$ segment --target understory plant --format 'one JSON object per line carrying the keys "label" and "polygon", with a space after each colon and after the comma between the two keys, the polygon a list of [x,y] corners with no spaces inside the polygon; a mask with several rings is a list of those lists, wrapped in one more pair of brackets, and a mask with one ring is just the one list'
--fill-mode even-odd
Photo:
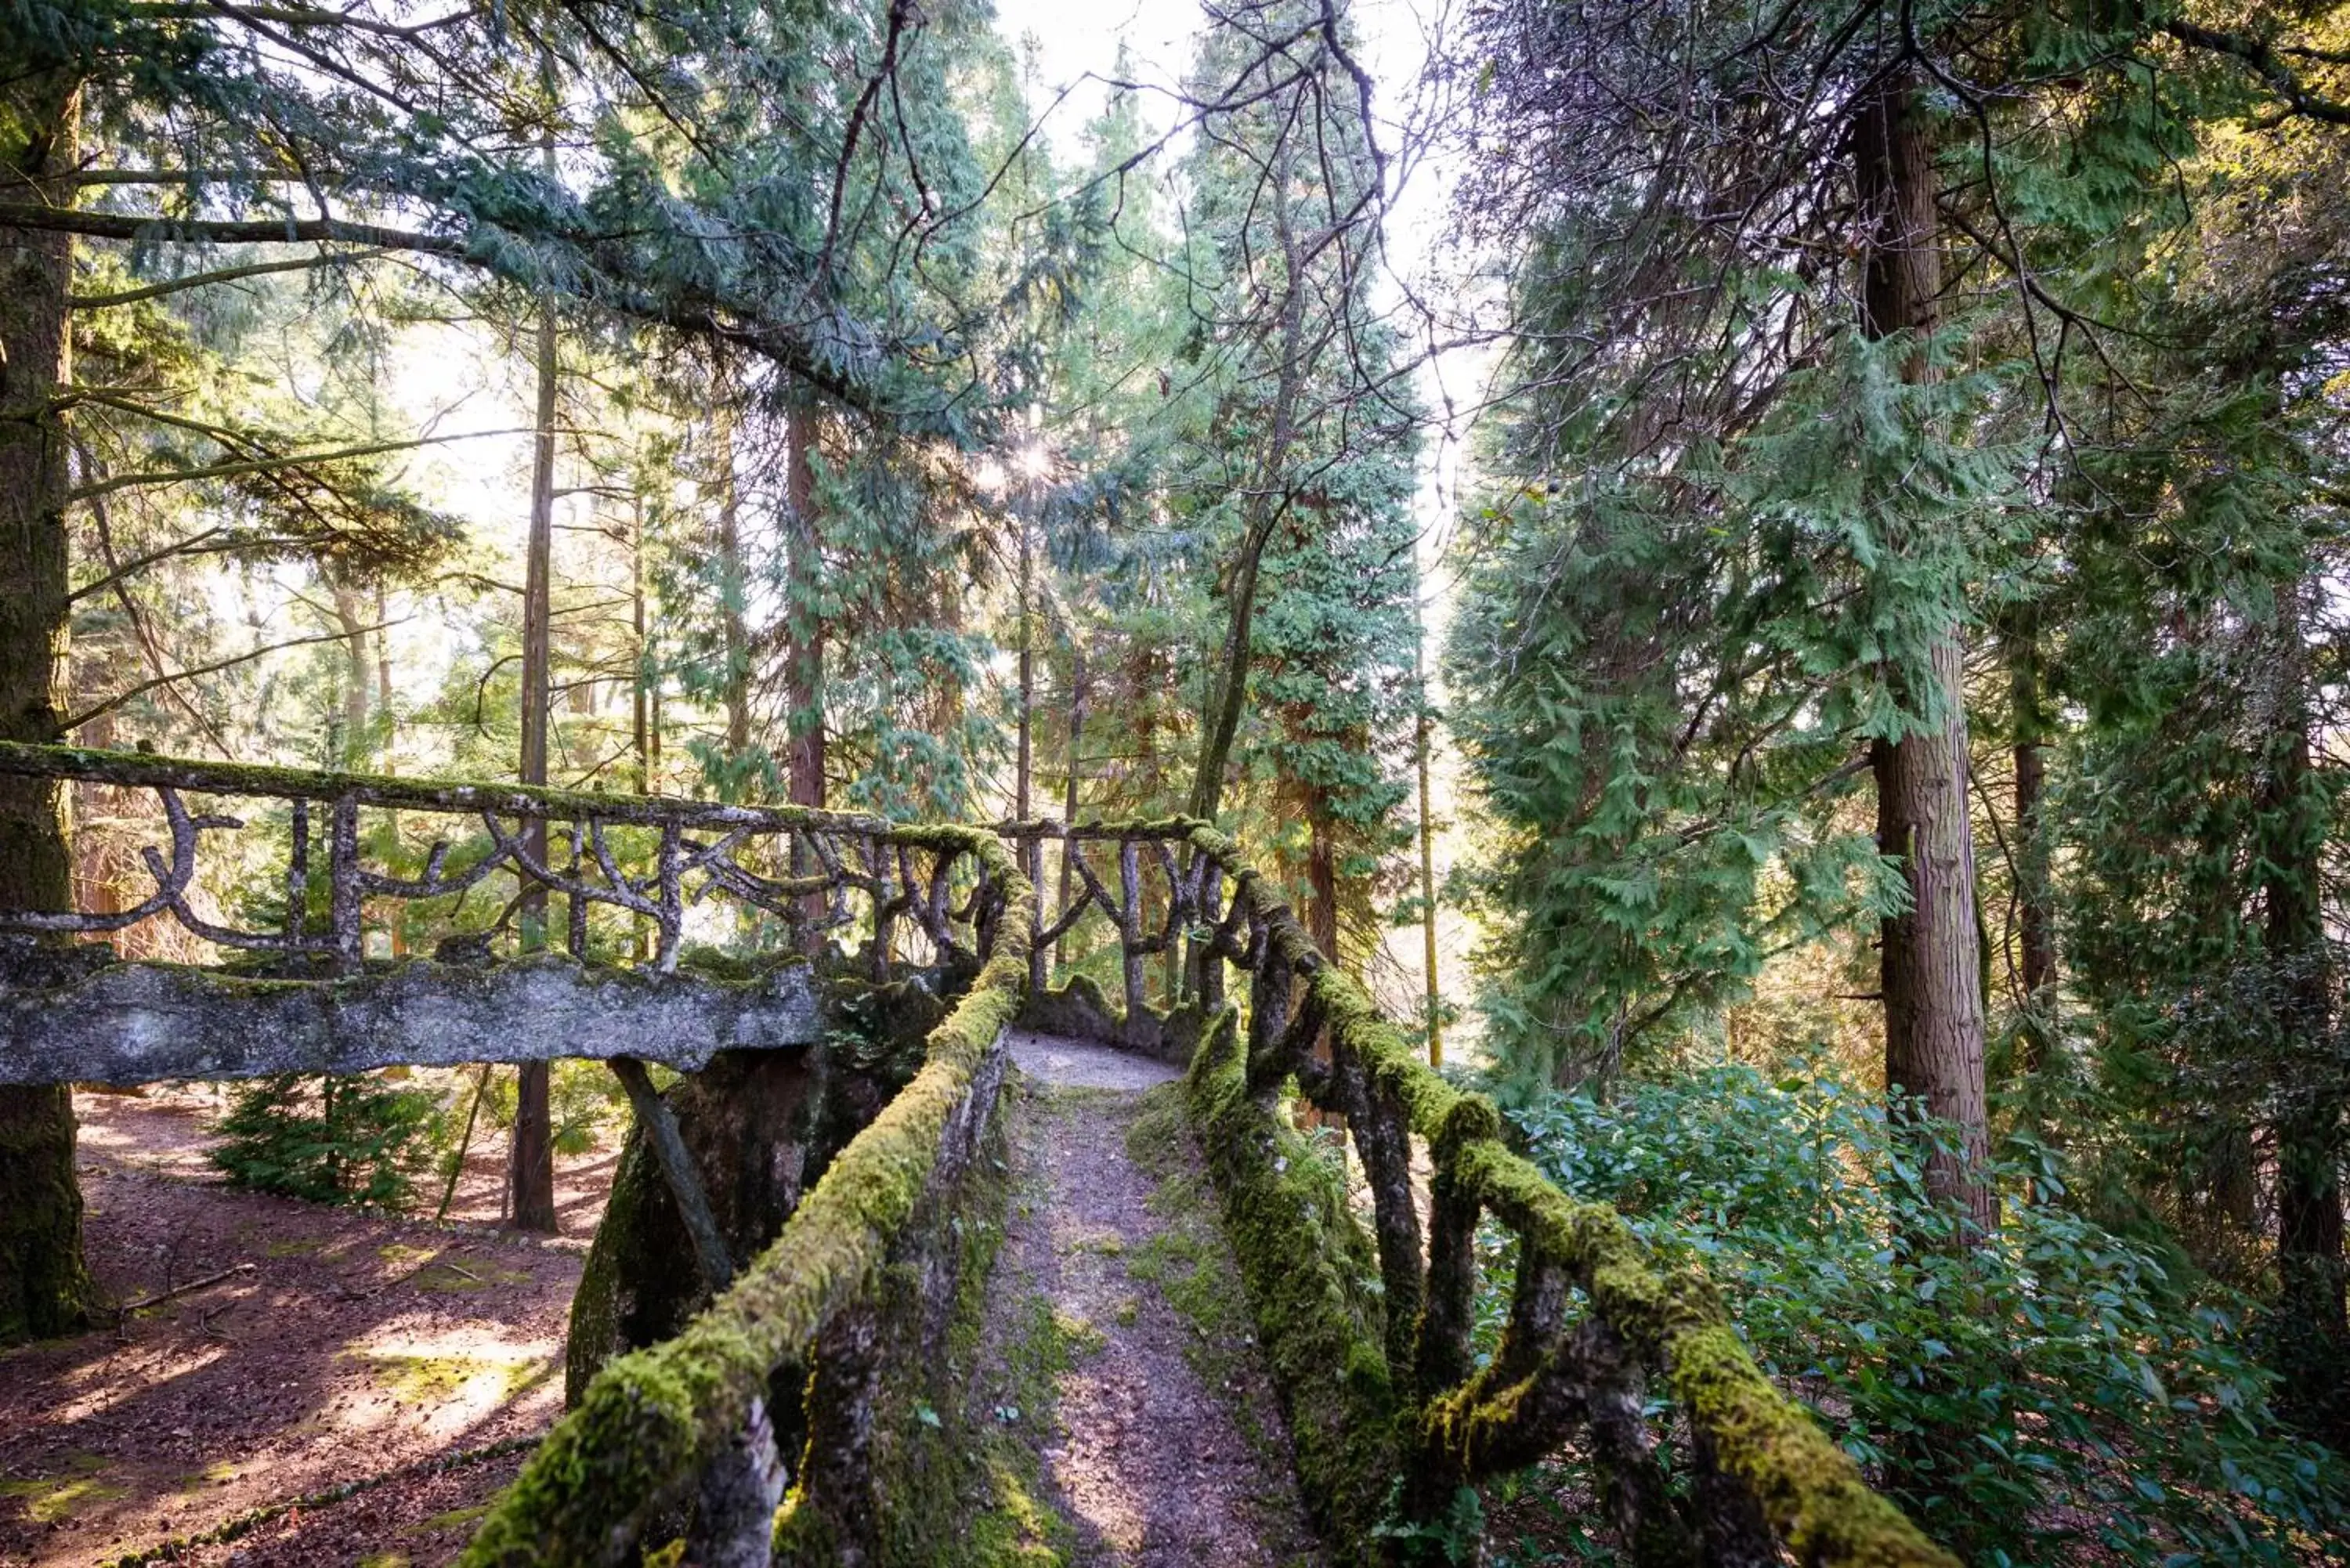
{"label": "understory plant", "polygon": [[414,1178],[429,1158],[437,1097],[420,1089],[396,1087],[375,1076],[277,1075],[251,1081],[235,1090],[229,1113],[215,1127],[221,1141],[209,1156],[234,1186],[324,1203],[400,1208],[412,1199]]}
{"label": "understory plant", "polygon": [[1609,1101],[1551,1092],[1513,1111],[1537,1162],[1570,1193],[1614,1203],[1667,1256],[1703,1265],[1731,1303],[1762,1367],[1809,1403],[1831,1434],[1921,1526],[1975,1563],[1996,1566],[2116,1561],[2168,1567],[2350,1561],[2350,1491],[2338,1457],[2292,1430],[2272,1409],[2273,1377],[2247,1349],[2247,1303],[2211,1280],[2186,1276],[2170,1253],[2110,1232],[2066,1205],[2062,1170],[2048,1154],[1998,1172],[2007,1201],[1998,1236],[1970,1253],[1937,1242],[1948,1225],[1924,1189],[1924,1142],[1891,1127],[1880,1096],[1824,1070],[1773,1080],[1748,1067],[1719,1064],[1665,1082],[1622,1082]]}

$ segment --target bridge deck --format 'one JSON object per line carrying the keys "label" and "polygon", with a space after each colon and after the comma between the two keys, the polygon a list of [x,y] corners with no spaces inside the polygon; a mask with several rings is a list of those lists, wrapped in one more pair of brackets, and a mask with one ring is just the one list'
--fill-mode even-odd
{"label": "bridge deck", "polygon": [[[1284,1428],[1196,1157],[1167,1094],[1146,1102],[1143,1091],[1174,1080],[1173,1069],[1135,1055],[1055,1036],[1015,1032],[1009,1044],[1026,1079],[1013,1119],[1014,1191],[1006,1238],[989,1287],[986,1371],[972,1415],[1019,1446],[1076,1537],[1065,1542],[1074,1561],[1141,1568],[1321,1562],[1294,1483]],[[1025,1366],[1050,1376],[1051,1413],[1042,1424],[1027,1407],[1012,1368]]]}

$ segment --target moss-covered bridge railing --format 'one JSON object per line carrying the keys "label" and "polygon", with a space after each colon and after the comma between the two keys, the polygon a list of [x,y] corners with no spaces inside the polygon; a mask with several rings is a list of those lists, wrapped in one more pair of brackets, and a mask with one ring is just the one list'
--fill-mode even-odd
{"label": "moss-covered bridge railing", "polygon": [[[0,1082],[112,1082],[350,1071],[397,1063],[608,1059],[639,1115],[580,1293],[701,1308],[641,1348],[610,1314],[572,1325],[573,1407],[478,1532],[467,1563],[569,1564],[636,1563],[642,1548],[680,1542],[695,1563],[769,1562],[781,1511],[798,1560],[837,1561],[877,1536],[871,1448],[894,1331],[876,1312],[907,1269],[953,1268],[962,1189],[999,1154],[1003,1032],[1020,1001],[1034,899],[1011,855],[989,831],[806,810],[299,771],[0,742],[0,773],[125,795],[109,804],[169,846],[144,850],[149,890],[101,889],[91,909],[0,910]],[[929,1026],[913,1064],[827,1060],[842,994]],[[764,1208],[789,1211],[746,1257],[760,1216],[707,1181],[710,1123],[752,1152],[734,1163],[767,1183]],[[764,1126],[779,1102],[830,1099],[825,1127]],[[611,1217],[625,1209],[691,1235],[616,1238]],[[645,1064],[701,1070],[661,1096]],[[119,954],[101,935],[130,950],[227,961],[162,962]],[[678,1100],[712,1112],[701,1126],[671,1113]],[[536,952],[551,929],[567,933],[560,952]],[[822,1172],[803,1195],[797,1171]]]}
{"label": "moss-covered bridge railing", "polygon": [[[695,922],[775,921],[779,951],[823,950],[881,981],[897,966],[921,967],[951,1002],[909,1078],[840,1147],[757,1255],[731,1269],[722,1243],[695,1236],[715,1290],[673,1335],[602,1361],[468,1548],[466,1564],[624,1563],[683,1534],[695,1563],[889,1561],[871,1459],[890,1355],[880,1303],[953,1269],[962,1196],[1000,1148],[1001,1034],[1015,1017],[1187,1059],[1186,1098],[1290,1420],[1300,1482],[1335,1553],[1350,1562],[1476,1550],[1447,1529],[1461,1490],[1570,1444],[1595,1461],[1606,1506],[1638,1564],[1950,1564],[1756,1366],[1702,1276],[1664,1267],[1612,1209],[1570,1199],[1512,1150],[1495,1106],[1433,1075],[1227,838],[1198,823],[914,827],[824,813],[195,764],[119,754],[0,745],[0,771],[157,792],[172,849],[147,854],[154,892],[113,910],[0,912],[0,926],[45,934],[0,975],[10,1021],[0,1064],[44,1038],[39,1015],[89,980],[57,939],[168,914],[209,942],[261,955],[245,1009],[284,1006],[316,1028],[296,1070],[334,1070],[388,1003],[368,992],[421,968],[458,971],[565,899],[569,955],[577,985],[612,984],[616,997],[694,984]],[[272,802],[254,830],[276,847],[233,884],[280,886],[274,920],[236,925],[199,901],[196,846],[234,821],[192,809],[189,796]],[[446,963],[372,953],[369,925],[420,901],[441,911],[504,872],[513,898],[463,927]],[[1479,1354],[1480,1224],[1503,1232],[1513,1276],[1505,1326]],[[704,1199],[639,1068],[632,1097],[681,1214]],[[1292,1112],[1299,1096],[1346,1129],[1360,1183],[1333,1166]],[[628,1052],[692,1066],[711,1044],[630,1030]],[[415,830],[454,815],[477,824],[458,847]],[[415,1045],[413,1022],[382,1023],[376,1051]],[[1036,898],[1050,852],[1061,859],[1052,916]],[[248,983],[207,971],[175,971],[171,984]],[[757,1009],[737,1044],[774,1043]],[[762,971],[736,966],[723,983],[756,992]],[[498,1042],[475,1033],[464,1060],[497,1056]],[[609,1033],[560,1054],[610,1054]],[[853,926],[866,938],[861,953],[830,939]]]}
{"label": "moss-covered bridge railing", "polygon": [[[1118,826],[1003,825],[1032,879],[1042,885],[1051,853],[1063,861],[1061,909],[1032,927],[1030,1012],[1058,1028],[1187,1057],[1187,1102],[1290,1421],[1301,1482],[1332,1551],[1350,1561],[1474,1555],[1451,1526],[1460,1491],[1572,1443],[1593,1461],[1630,1560],[1641,1565],[1953,1565],[1756,1365],[1702,1275],[1665,1268],[1611,1207],[1570,1199],[1510,1147],[1497,1107],[1432,1073],[1227,836],[1196,822]],[[1505,1326],[1482,1357],[1474,1342],[1482,1220],[1503,1232],[1513,1273]],[[1297,1095],[1345,1127],[1360,1188],[1321,1157],[1291,1112]],[[1046,992],[1047,945],[1060,946],[1068,982]],[[1226,969],[1245,981],[1240,1006],[1226,1005]],[[1648,1415],[1650,1393],[1663,1395],[1664,1418]]]}

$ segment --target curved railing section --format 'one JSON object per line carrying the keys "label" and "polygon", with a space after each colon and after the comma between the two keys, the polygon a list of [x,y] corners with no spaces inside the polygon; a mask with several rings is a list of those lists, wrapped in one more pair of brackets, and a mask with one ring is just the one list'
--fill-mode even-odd
{"label": "curved railing section", "polygon": [[[1387,1498],[1386,1541],[1437,1540],[1462,1487],[1527,1465],[1571,1440],[1598,1462],[1605,1500],[1638,1563],[1778,1563],[1783,1557],[1830,1568],[1955,1567],[1757,1366],[1703,1275],[1666,1267],[1611,1206],[1574,1199],[1509,1147],[1496,1106],[1439,1077],[1350,978],[1321,951],[1269,878],[1246,863],[1233,839],[1195,821],[1119,825],[1005,824],[1032,875],[1042,875],[1048,843],[1073,858],[1069,906],[1035,927],[1031,967],[1041,973],[1046,941],[1067,940],[1090,904],[1109,921],[1128,1019],[1147,1003],[1149,959],[1181,942],[1188,953],[1173,1012],[1207,1035],[1191,1064],[1191,1103],[1269,1348],[1294,1341],[1300,1374],[1358,1430],[1330,1434],[1331,1408],[1302,1412],[1287,1389],[1304,1480],[1334,1532],[1366,1534],[1366,1467],[1409,1480]],[[1378,1290],[1350,1293],[1347,1258],[1308,1259],[1303,1249],[1347,1252],[1353,1225],[1334,1231],[1308,1192],[1280,1186],[1303,1147],[1277,1104],[1292,1082],[1314,1106],[1342,1119],[1367,1187]],[[1514,1242],[1515,1274],[1506,1324],[1485,1366],[1472,1355],[1480,1221],[1490,1217]],[[1246,979],[1246,1034],[1223,1010],[1226,966]],[[1679,1420],[1653,1423],[1643,1414],[1645,1387],[1665,1395]],[[1690,1451],[1675,1465],[1663,1447],[1678,1432]],[[1414,1182],[1415,1139],[1429,1176]]]}

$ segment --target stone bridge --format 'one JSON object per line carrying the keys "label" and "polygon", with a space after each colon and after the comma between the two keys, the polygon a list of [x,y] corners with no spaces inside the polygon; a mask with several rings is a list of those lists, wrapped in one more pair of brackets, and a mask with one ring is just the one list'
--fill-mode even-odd
{"label": "stone bridge", "polygon": [[[1596,1466],[1603,1509],[1637,1564],[1951,1564],[1756,1366],[1705,1278],[1663,1267],[1613,1209],[1572,1199],[1514,1151],[1494,1105],[1432,1073],[1227,836],[1202,823],[913,825],[820,811],[213,764],[136,754],[0,743],[0,773],[153,792],[161,845],[144,852],[153,889],[119,909],[0,910],[0,1083],[128,1082],[575,1056],[610,1062],[638,1117],[573,1315],[569,1408],[479,1528],[465,1564],[631,1564],[682,1542],[663,1562],[922,1563],[959,1456],[935,1428],[949,1319],[976,1267],[966,1221],[1002,1203],[1006,1031],[1016,1023],[1155,1054],[1185,1068],[1183,1098],[1292,1435],[1298,1487],[1334,1562],[1473,1561],[1444,1528],[1462,1490],[1569,1446]],[[119,959],[97,937],[170,918],[224,955],[202,968]],[[1513,1278],[1505,1325],[1482,1359],[1474,1351],[1482,1226],[1498,1231]],[[1035,895],[1047,846],[1069,853],[1081,893],[1048,922]],[[1302,1098],[1345,1129],[1347,1173],[1319,1156],[1293,1113]],[[534,952],[533,912],[561,902],[562,951]],[[1115,997],[1082,976],[1048,990],[1054,955],[1116,977]],[[660,1094],[647,1063],[686,1075]]]}

